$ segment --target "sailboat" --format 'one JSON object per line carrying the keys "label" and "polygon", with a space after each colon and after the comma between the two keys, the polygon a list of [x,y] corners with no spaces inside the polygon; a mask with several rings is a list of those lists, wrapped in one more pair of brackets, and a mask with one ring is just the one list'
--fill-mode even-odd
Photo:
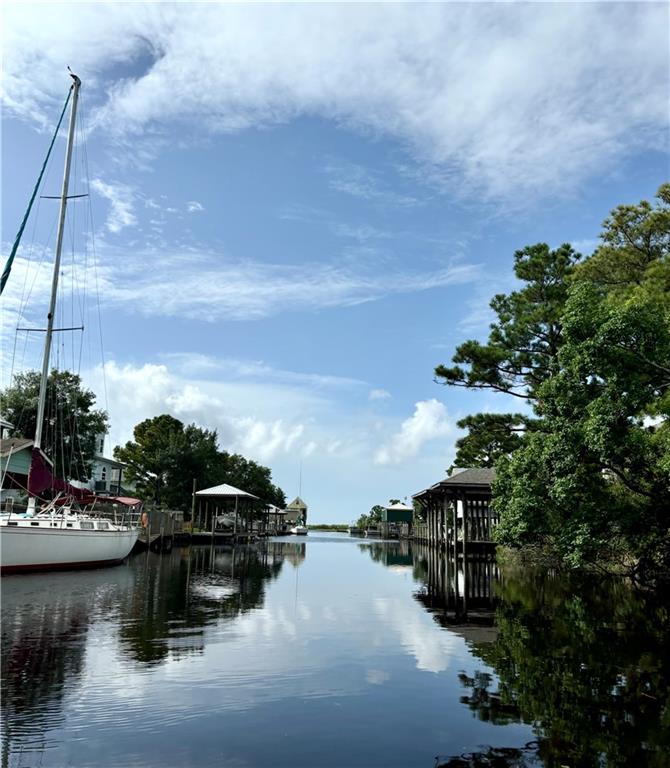
{"label": "sailboat", "polygon": [[[2,573],[109,565],[120,562],[128,556],[138,538],[141,501],[126,497],[99,497],[86,489],[77,488],[64,480],[53,476],[42,448],[42,442],[50,358],[58,285],[78,99],[81,80],[70,72],[73,81],[68,98],[71,106],[51,290],[43,353],[35,436],[33,440],[15,441],[32,450],[27,487],[29,498],[26,511],[15,510],[13,506],[0,514],[0,569]],[[36,187],[2,277],[3,289],[36,192]],[[59,122],[54,139],[60,127]]]}
{"label": "sailboat", "polygon": [[290,529],[290,533],[294,535],[307,535],[308,531],[307,527],[301,524],[301,521],[298,521],[298,523]]}

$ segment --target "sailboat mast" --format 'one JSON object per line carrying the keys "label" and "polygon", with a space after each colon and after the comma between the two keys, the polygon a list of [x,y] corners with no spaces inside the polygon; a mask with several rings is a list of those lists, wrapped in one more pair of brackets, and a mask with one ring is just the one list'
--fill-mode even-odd
{"label": "sailboat mast", "polygon": [[63,240],[71,164],[79,90],[81,85],[81,80],[75,75],[71,73],[73,83],[71,87],[73,91],[62,187],[53,273],[51,294],[44,348],[34,445],[37,450],[41,447],[50,359],[50,354],[56,306],[57,292]]}

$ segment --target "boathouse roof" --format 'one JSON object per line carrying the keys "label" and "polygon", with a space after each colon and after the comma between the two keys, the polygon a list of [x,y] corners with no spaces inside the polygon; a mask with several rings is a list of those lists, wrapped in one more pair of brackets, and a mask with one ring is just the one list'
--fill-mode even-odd
{"label": "boathouse roof", "polygon": [[464,491],[470,491],[474,493],[490,493],[492,484],[495,479],[495,468],[458,468],[453,471],[452,475],[425,489],[413,495],[412,498],[420,500],[426,497],[448,494]]}
{"label": "boathouse roof", "polygon": [[495,469],[491,468],[463,468],[465,469],[455,468],[451,476],[441,481],[439,485],[455,486],[466,485],[491,485],[495,479]]}
{"label": "boathouse roof", "polygon": [[400,502],[396,503],[385,506],[385,510],[402,511],[413,511],[413,507]]}
{"label": "boathouse roof", "polygon": [[294,500],[287,505],[286,509],[292,510],[301,509],[307,510],[307,504],[302,500],[300,496],[297,496]]}
{"label": "boathouse roof", "polygon": [[[33,439],[11,437],[13,438],[5,438],[0,440],[0,458],[2,461],[2,475],[7,473],[27,476],[30,468],[32,457],[32,451],[34,443]],[[53,466],[52,460],[40,449],[40,454],[48,465]]]}
{"label": "boathouse roof", "polygon": [[7,438],[0,440],[0,456],[5,457],[12,453],[16,453],[34,445],[32,439],[18,438]]}
{"label": "boathouse roof", "polygon": [[222,484],[220,485],[201,490],[196,492],[195,496],[210,496],[234,498],[237,497],[244,497],[254,499],[258,499],[258,497],[245,491],[228,484]]}

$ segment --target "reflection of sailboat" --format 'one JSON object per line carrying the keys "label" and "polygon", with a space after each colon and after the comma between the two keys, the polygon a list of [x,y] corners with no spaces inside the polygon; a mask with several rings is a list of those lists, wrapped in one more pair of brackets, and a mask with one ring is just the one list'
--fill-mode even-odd
{"label": "reflection of sailboat", "polygon": [[[139,532],[132,509],[139,511],[139,500],[118,497],[110,500],[116,504],[113,515],[107,519],[79,509],[79,504],[95,504],[97,500],[94,494],[53,476],[41,450],[50,363],[51,346],[54,324],[69,182],[78,98],[81,81],[76,75],[71,75],[74,80],[67,100],[72,99],[58,226],[50,302],[47,319],[34,441],[24,441],[23,449],[32,448],[27,487],[29,498],[28,511],[20,513],[12,511],[0,515],[0,540],[3,572],[111,564],[123,560],[133,548]],[[39,511],[36,505],[36,498],[46,492],[56,497]],[[16,242],[1,279],[3,287],[17,246]],[[8,458],[2,474],[9,470],[10,463]],[[126,511],[118,517],[119,504]]]}

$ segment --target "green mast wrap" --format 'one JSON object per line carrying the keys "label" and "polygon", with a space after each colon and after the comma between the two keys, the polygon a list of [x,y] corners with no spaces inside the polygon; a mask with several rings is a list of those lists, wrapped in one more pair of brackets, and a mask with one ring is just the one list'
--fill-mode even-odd
{"label": "green mast wrap", "polygon": [[10,254],[6,262],[0,281],[0,295],[1,295],[8,279],[17,250],[39,188],[53,147],[57,136],[71,95],[72,89],[69,90],[63,109],[51,142],[45,159],[26,211],[17,234]]}

